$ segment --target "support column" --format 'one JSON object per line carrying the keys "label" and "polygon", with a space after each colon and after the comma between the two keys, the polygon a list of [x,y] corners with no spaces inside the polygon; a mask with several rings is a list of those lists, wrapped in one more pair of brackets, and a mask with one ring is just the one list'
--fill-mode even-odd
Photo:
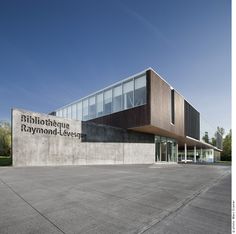
{"label": "support column", "polygon": [[202,147],[200,151],[200,157],[202,163]]}
{"label": "support column", "polygon": [[178,162],[178,144],[176,144],[176,157],[177,157],[176,161]]}
{"label": "support column", "polygon": [[194,163],[196,163],[196,146],[194,146]]}
{"label": "support column", "polygon": [[187,163],[187,144],[185,143],[184,147],[185,145],[185,163]]}

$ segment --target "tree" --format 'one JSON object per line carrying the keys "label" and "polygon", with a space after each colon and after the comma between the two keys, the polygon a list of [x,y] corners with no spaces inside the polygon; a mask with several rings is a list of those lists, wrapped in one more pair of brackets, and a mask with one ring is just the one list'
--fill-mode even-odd
{"label": "tree", "polygon": [[205,132],[205,134],[202,138],[202,140],[206,142],[207,143],[209,143],[209,139],[208,132]]}
{"label": "tree", "polygon": [[228,134],[225,137],[223,141],[223,152],[221,154],[221,160],[224,161],[231,161],[231,142],[232,138],[231,129]]}
{"label": "tree", "polygon": [[5,121],[0,121],[0,157],[1,155],[6,156],[10,156],[11,152],[11,130],[10,123]]}
{"label": "tree", "polygon": [[224,136],[225,132],[224,128],[223,127],[219,127],[219,125],[217,128],[217,132],[221,134],[222,138]]}
{"label": "tree", "polygon": [[223,137],[225,133],[225,131],[223,127],[220,127],[218,126],[214,136],[214,141],[212,137],[212,144],[213,142],[212,146],[213,145],[220,149],[223,149]]}
{"label": "tree", "polygon": [[214,137],[211,138],[211,143],[210,144],[214,146],[216,146],[216,138]]}

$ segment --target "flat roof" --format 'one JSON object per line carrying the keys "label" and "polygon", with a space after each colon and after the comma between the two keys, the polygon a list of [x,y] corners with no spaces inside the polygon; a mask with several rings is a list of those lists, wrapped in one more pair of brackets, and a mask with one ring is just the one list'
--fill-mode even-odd
{"label": "flat roof", "polygon": [[217,147],[203,141],[199,140],[196,139],[188,136],[185,137],[190,140],[191,140],[191,141],[196,143],[197,144],[202,145],[209,148],[216,150],[220,152],[224,151],[223,150],[218,148]]}
{"label": "flat roof", "polygon": [[104,91],[110,88],[120,84],[136,77],[138,77],[144,75],[147,71],[151,70],[152,71],[162,79],[166,84],[168,84],[171,89],[173,89],[185,100],[193,107],[197,110],[192,103],[191,103],[187,100],[186,99],[181,93],[170,85],[162,76],[151,67],[148,67],[148,68],[142,71],[130,76],[126,78],[111,84],[112,85],[107,86],[104,88],[103,88],[91,93],[92,94],[87,95],[84,97],[77,99],[74,101],[62,106],[62,107],[56,109],[55,111],[57,111],[69,106],[70,106],[84,100],[85,99],[90,97],[94,95]]}
{"label": "flat roof", "polygon": [[112,85],[107,86],[104,88],[103,88],[91,93],[92,94],[86,95],[86,96],[76,100],[57,109],[54,111],[57,111],[64,108],[79,102],[101,92],[102,92],[108,89],[113,87],[130,80],[131,79],[144,75],[149,69],[147,69],[145,70],[130,76],[124,79],[123,79],[111,84]]}

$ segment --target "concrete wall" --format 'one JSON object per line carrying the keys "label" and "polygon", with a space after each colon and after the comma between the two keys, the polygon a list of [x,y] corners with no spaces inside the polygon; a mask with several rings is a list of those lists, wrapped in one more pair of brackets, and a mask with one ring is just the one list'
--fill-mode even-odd
{"label": "concrete wall", "polygon": [[[84,142],[85,137],[81,139],[82,130],[81,121],[77,121],[65,119],[58,117],[16,109],[12,110],[12,140],[13,166],[22,166],[71,165],[81,165],[104,164],[149,164],[154,163],[155,153],[155,147],[154,143],[119,143],[89,142]],[[69,128],[61,128],[49,125],[34,123],[29,123],[22,121],[22,116],[30,116],[34,119],[36,117],[45,122],[48,120],[66,125]],[[42,129],[46,131],[58,129],[52,134],[42,133],[38,130],[33,133],[33,129]],[[59,134],[65,130],[74,134],[67,136],[61,135]],[[87,131],[87,138],[91,138],[93,137],[88,135],[94,133]]]}
{"label": "concrete wall", "polygon": [[82,132],[86,135],[86,139],[83,139],[84,142],[113,142],[140,143],[154,143],[154,134],[145,133],[137,132],[116,127],[109,126],[107,125],[97,124],[90,122],[82,122]]}

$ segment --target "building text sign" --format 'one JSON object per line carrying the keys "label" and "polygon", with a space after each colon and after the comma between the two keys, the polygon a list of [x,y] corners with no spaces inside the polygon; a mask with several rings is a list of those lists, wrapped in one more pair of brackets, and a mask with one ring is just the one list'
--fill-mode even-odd
{"label": "building text sign", "polygon": [[[86,129],[86,126],[83,126],[81,121],[72,120],[54,116],[18,109],[12,109],[12,148],[13,166],[49,166],[82,165],[107,164],[136,164],[140,163],[145,164],[149,164],[154,163],[155,157],[155,144],[151,143],[134,143],[112,142],[87,142],[85,138],[89,139],[89,134],[96,134],[96,128],[90,130]],[[85,134],[86,130],[87,137]]]}
{"label": "building text sign", "polygon": [[33,135],[36,134],[47,134],[51,135],[68,137],[85,138],[85,134],[79,133],[81,132],[71,131],[70,128],[70,124],[64,122],[49,118],[43,118],[36,116],[21,114],[20,119],[21,117],[21,131],[29,133]]}
{"label": "building text sign", "polygon": [[79,161],[85,162],[86,147],[84,140],[87,136],[82,133],[82,126],[81,121],[72,120],[54,116],[18,109],[12,109],[12,144],[13,166],[52,165],[69,165]]}

